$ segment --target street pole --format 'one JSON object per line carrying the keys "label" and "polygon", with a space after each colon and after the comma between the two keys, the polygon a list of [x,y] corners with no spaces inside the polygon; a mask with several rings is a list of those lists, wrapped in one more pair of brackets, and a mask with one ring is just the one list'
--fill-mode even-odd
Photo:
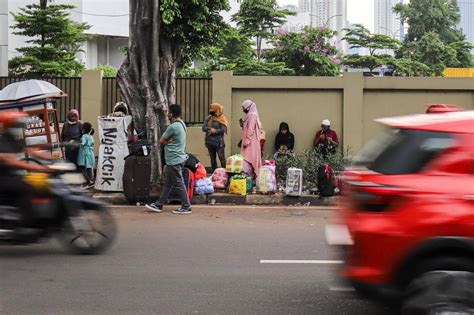
{"label": "street pole", "polygon": [[331,19],[339,16],[344,16],[341,14],[336,14],[338,15],[334,15],[330,17],[329,17],[324,25],[325,28],[328,28],[328,24]]}

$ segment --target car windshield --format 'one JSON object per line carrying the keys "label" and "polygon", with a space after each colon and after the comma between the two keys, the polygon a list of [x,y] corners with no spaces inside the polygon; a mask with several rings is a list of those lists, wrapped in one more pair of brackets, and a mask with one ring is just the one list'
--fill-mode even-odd
{"label": "car windshield", "polygon": [[390,129],[368,143],[353,160],[354,166],[365,167],[375,172],[383,174],[410,174],[419,172],[442,151],[450,147],[453,142],[453,137],[448,133],[403,129]]}

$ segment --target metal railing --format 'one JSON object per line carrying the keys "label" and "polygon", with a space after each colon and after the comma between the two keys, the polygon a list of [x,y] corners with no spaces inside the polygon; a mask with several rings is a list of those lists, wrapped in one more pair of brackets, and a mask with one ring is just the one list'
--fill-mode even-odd
{"label": "metal railing", "polygon": [[81,112],[81,77],[57,77],[41,78],[19,77],[0,77],[0,89],[2,89],[6,86],[12,83],[17,82],[23,81],[31,79],[35,79],[47,81],[58,87],[60,89],[67,94],[67,96],[59,99],[57,105],[58,119],[62,122],[66,121],[68,113],[70,109],[76,109]]}
{"label": "metal railing", "polygon": [[182,119],[188,124],[202,124],[202,123],[208,114],[209,109],[208,108],[212,101],[212,78],[178,78],[176,84],[176,100],[178,104],[182,105]]}
{"label": "metal railing", "polygon": [[[212,101],[212,78],[177,78],[176,83],[176,102],[182,106],[182,117],[185,122],[190,125],[195,124],[201,124],[208,114],[208,108]],[[123,100],[116,80],[113,76],[112,78],[103,78],[103,112],[107,114],[111,113],[115,104]]]}

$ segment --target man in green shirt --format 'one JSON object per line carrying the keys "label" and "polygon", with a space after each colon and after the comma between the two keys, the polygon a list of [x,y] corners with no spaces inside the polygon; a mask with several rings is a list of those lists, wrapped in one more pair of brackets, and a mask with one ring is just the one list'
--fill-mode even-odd
{"label": "man in green shirt", "polygon": [[184,122],[180,119],[181,111],[180,105],[174,104],[169,106],[169,112],[168,117],[171,123],[160,139],[160,144],[164,145],[165,159],[165,165],[163,174],[164,178],[164,184],[162,188],[160,199],[154,203],[146,204],[146,208],[156,212],[162,212],[164,203],[165,205],[172,189],[176,190],[182,202],[182,206],[178,209],[172,212],[176,214],[189,214],[192,212],[187,190],[184,183],[183,172],[183,168],[187,157],[185,152],[186,142],[186,127]]}

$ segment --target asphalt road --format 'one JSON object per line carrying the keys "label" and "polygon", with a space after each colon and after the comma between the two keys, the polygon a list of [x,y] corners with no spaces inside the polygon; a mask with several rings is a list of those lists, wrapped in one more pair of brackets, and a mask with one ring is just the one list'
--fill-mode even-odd
{"label": "asphalt road", "polygon": [[339,287],[335,277],[337,265],[315,264],[262,264],[259,260],[325,260],[338,259],[336,252],[325,244],[323,228],[333,217],[333,211],[308,208],[248,208],[205,206],[194,208],[193,214],[186,216],[173,215],[168,210],[162,214],[148,213],[141,207],[113,208],[113,212],[119,223],[120,233],[116,244],[109,252],[98,256],[81,256],[69,255],[55,242],[31,246],[13,247],[0,246],[0,313],[7,314],[252,314],[387,314],[390,310],[359,299],[346,292],[333,291]]}

